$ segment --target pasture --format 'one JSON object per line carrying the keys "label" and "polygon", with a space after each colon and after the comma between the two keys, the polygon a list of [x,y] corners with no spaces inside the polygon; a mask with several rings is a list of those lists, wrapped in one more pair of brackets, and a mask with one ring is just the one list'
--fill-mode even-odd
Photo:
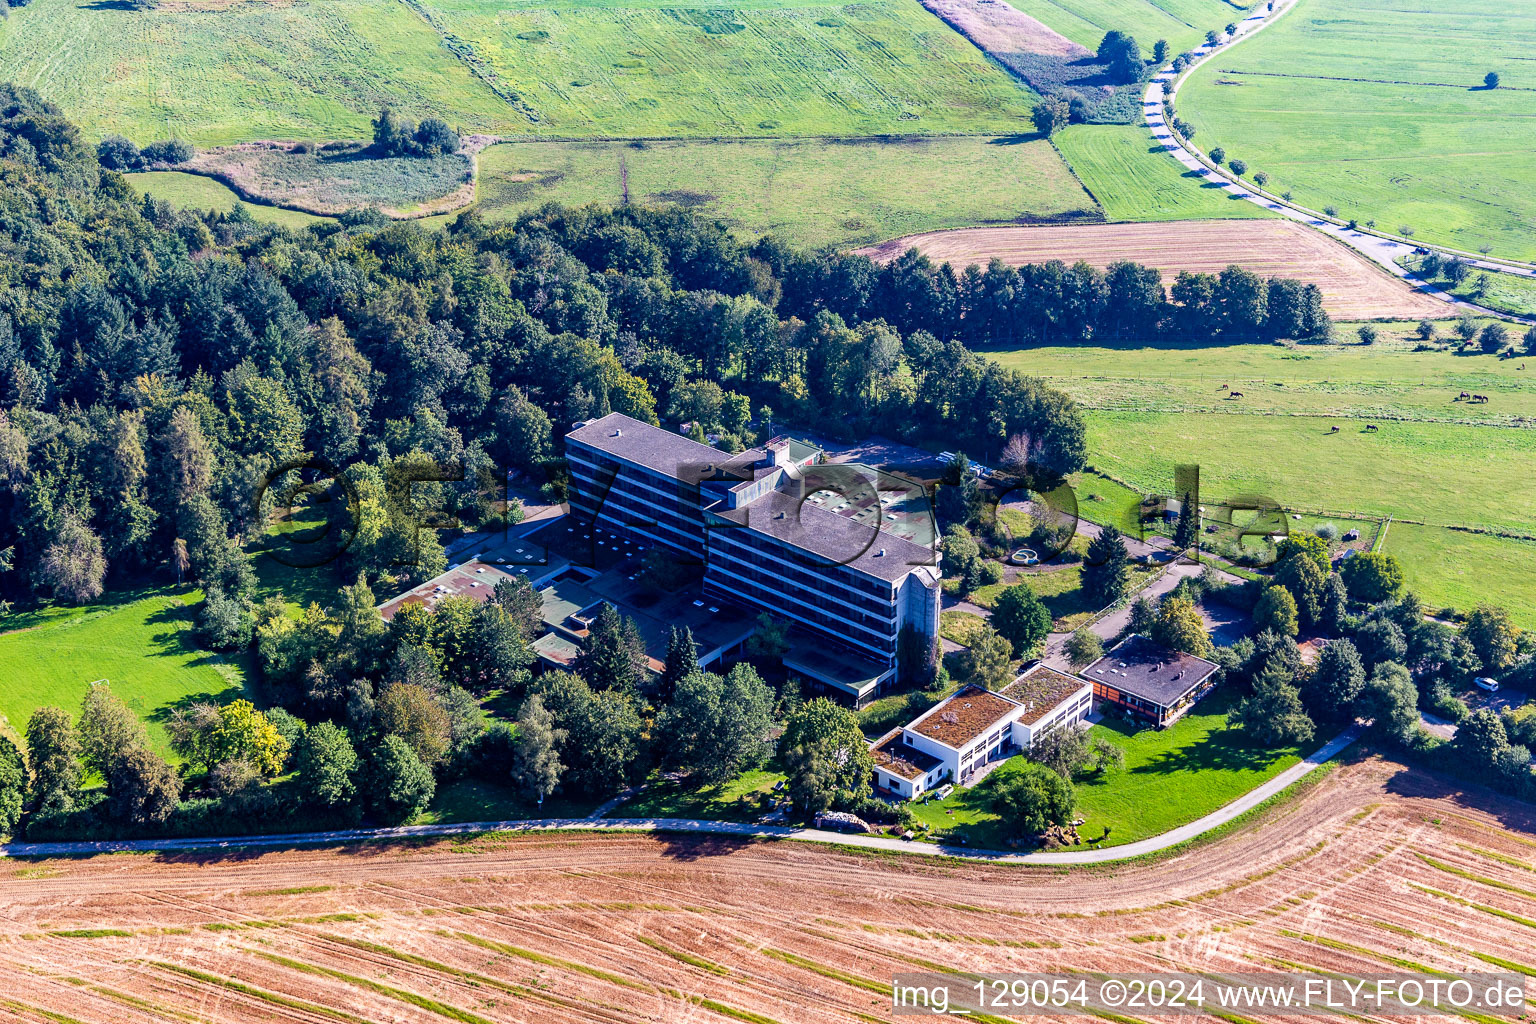
{"label": "pasture", "polygon": [[[1459,525],[1525,534],[1536,532],[1536,489],[1530,484],[1529,467],[1536,458],[1536,390],[1517,360],[1407,350],[1403,343],[1385,342],[1376,345],[1232,346],[1221,348],[1043,348],[996,354],[1000,362],[1043,377],[1078,400],[1085,409],[1090,464],[1146,493],[1165,493],[1172,485],[1174,465],[1199,463],[1203,493],[1214,499],[1258,493],[1295,508],[1396,519],[1384,547],[1403,559],[1412,584],[1428,603],[1467,609],[1481,599],[1505,604],[1536,626],[1529,596],[1536,574],[1536,544],[1446,529]],[[1490,395],[1487,404],[1459,400],[1461,391]],[[1242,399],[1223,397],[1236,388]]]}
{"label": "pasture", "polygon": [[[1443,276],[1433,278],[1434,285],[1461,299],[1473,302],[1490,309],[1518,316],[1536,316],[1536,279],[1509,273],[1474,270],[1459,284],[1453,284]],[[1415,271],[1422,265],[1422,258],[1409,256],[1398,260],[1399,265]]]}
{"label": "pasture", "polygon": [[90,682],[107,678],[114,692],[145,721],[154,748],[169,757],[163,723],[175,706],[197,700],[227,701],[247,695],[245,665],[196,647],[192,639],[193,607],[202,597],[196,590],[166,588],[120,596],[100,604],[79,608],[50,607],[0,620],[0,713],[18,735],[37,706],[56,705],[77,716]]}
{"label": "pasture", "polygon": [[887,0],[847,6],[748,2],[734,8],[676,9],[651,4],[575,3],[543,8],[479,0],[422,0],[421,7],[444,33],[471,49],[492,75],[515,90],[526,117],[502,134],[572,137],[700,137],[898,134],[956,132],[996,134],[1031,130],[1032,94],[920,5]]}
{"label": "pasture", "polygon": [[1160,221],[1220,218],[1262,218],[1274,215],[1255,204],[1239,200],[1180,165],[1154,140],[1144,125],[1084,125],[1072,125],[1053,136],[1053,142],[1110,221]]}
{"label": "pasture", "polygon": [[512,218],[549,202],[621,204],[626,195],[638,202],[677,203],[725,221],[745,235],[772,233],[806,246],[862,244],[916,230],[1021,219],[1096,218],[1097,207],[1049,143],[1030,136],[877,139],[703,140],[698,141],[513,143],[493,146],[480,153],[477,210],[489,220]]}
{"label": "pasture", "polygon": [[62,107],[89,140],[116,131],[142,143],[175,135],[203,146],[259,139],[325,140],[368,137],[370,120],[385,101],[413,120],[436,113],[451,122],[494,132],[510,131],[526,118],[491,92],[442,44],[436,32],[404,3],[334,0],[323,3],[229,3],[195,0],[142,9],[119,3],[82,3],[77,0],[36,0],[0,21],[0,78],[33,87]]}
{"label": "pasture", "polygon": [[1168,286],[1181,271],[1217,273],[1234,263],[1264,277],[1288,277],[1319,285],[1330,315],[1348,319],[1384,317],[1441,317],[1450,314],[1450,307],[1377,268],[1351,250],[1296,222],[1275,219],[1195,222],[1034,227],[1002,226],[932,232],[895,239],[863,251],[884,262],[914,246],[937,262],[949,262],[958,268],[996,258],[1011,266],[1059,260],[1069,264],[1082,260],[1102,270],[1114,262],[1127,260],[1158,268]]}
{"label": "pasture", "polygon": [[[1196,127],[1201,148],[1217,145],[1271,175],[1270,191],[1292,190],[1297,201],[1317,210],[1333,204],[1343,216],[1374,220],[1384,229],[1414,228],[1417,238],[1474,251],[1489,245],[1497,255],[1520,258],[1536,256],[1529,225],[1536,216],[1536,167],[1527,155],[1536,141],[1536,73],[1527,57],[1536,39],[1536,7],[1498,0],[1303,0],[1267,30],[1225,52],[1193,74],[1179,92],[1179,113]],[[1485,90],[1482,78],[1491,70],[1502,76],[1502,88]]]}
{"label": "pasture", "polygon": [[1398,558],[1403,565],[1407,586],[1419,595],[1428,608],[1452,607],[1465,612],[1481,602],[1491,601],[1507,608],[1513,621],[1524,629],[1536,629],[1536,542],[1393,521],[1381,549]]}

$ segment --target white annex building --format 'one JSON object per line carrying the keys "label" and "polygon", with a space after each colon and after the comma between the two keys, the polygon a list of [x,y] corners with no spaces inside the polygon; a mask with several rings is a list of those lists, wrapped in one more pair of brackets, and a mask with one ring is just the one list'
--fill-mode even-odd
{"label": "white annex building", "polygon": [[907,725],[893,730],[875,741],[871,748],[875,763],[875,793],[911,799],[947,783],[967,784],[979,766],[1030,748],[1034,740],[1059,727],[1080,722],[1091,713],[1092,684],[1037,664],[998,693],[969,684]]}

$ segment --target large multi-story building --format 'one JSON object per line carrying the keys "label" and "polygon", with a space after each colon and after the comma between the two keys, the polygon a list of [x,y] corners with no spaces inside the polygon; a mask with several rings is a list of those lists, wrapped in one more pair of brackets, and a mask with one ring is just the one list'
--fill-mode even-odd
{"label": "large multi-story building", "polygon": [[821,450],[784,437],[734,456],[618,413],[578,424],[566,437],[573,511],[662,545],[679,558],[701,564],[706,594],[761,609],[795,626],[798,642],[785,660],[788,667],[863,701],[896,676],[902,632],[909,627],[929,651],[936,641],[941,603],[933,520],[919,485],[862,465],[826,464]]}

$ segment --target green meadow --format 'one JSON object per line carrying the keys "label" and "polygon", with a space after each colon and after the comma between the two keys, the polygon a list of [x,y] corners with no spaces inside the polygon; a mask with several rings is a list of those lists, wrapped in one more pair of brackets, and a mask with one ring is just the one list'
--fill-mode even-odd
{"label": "green meadow", "polygon": [[[1199,464],[1203,494],[1214,500],[1259,494],[1291,507],[1413,522],[1393,522],[1384,549],[1402,558],[1411,584],[1428,603],[1467,609],[1479,601],[1496,601],[1535,627],[1536,543],[1447,529],[1455,525],[1521,534],[1536,533],[1536,488],[1529,467],[1536,464],[1536,388],[1519,361],[1438,351],[1413,352],[1395,338],[1376,345],[1101,348],[1042,348],[994,354],[1003,363],[1040,376],[1085,406],[1090,464],[1142,493],[1167,493],[1177,464]],[[1085,516],[1096,518],[1082,494],[1105,487],[1090,477],[1079,488]],[[1474,405],[1457,399],[1462,390],[1489,395],[1491,401]],[[1243,392],[1241,400],[1223,397],[1234,388]]]}
{"label": "green meadow", "polygon": [[1090,49],[1095,49],[1108,30],[1117,29],[1135,35],[1149,57],[1152,45],[1157,39],[1168,39],[1175,53],[1202,43],[1208,29],[1220,30],[1228,23],[1238,21],[1247,14],[1250,4],[1230,3],[1225,0],[1014,0],[1013,6],[1036,18],[1070,39]]}
{"label": "green meadow", "polygon": [[36,0],[0,20],[0,78],[31,86],[63,107],[90,140],[117,131],[142,143],[175,135],[203,146],[266,138],[323,140],[368,137],[370,121],[386,101],[413,119],[437,113],[450,122],[492,132],[511,131],[527,119],[487,88],[444,46],[435,30],[405,3],[362,0],[328,0],[324,3],[169,3],[153,9],[137,9],[125,3]]}
{"label": "green meadow", "polygon": [[31,713],[39,706],[56,705],[76,716],[91,682],[106,679],[115,692],[146,722],[154,748],[169,755],[163,722],[178,705],[204,699],[223,702],[247,695],[245,664],[197,648],[192,640],[193,608],[202,597],[196,590],[165,588],[120,596],[83,608],[49,607],[0,619],[0,711],[14,735],[22,732]]}
{"label": "green meadow", "polygon": [[909,233],[981,223],[1097,215],[1095,204],[1048,142],[1031,137],[907,137],[899,139],[830,139],[516,143],[493,146],[481,154],[476,208],[488,219],[511,218],[549,202],[620,204],[627,190],[632,201],[681,204],[727,222],[745,234],[772,233],[807,246],[864,244]]}
{"label": "green meadow", "polygon": [[482,0],[422,0],[422,6],[444,33],[470,47],[494,76],[516,92],[529,117],[506,132],[531,136],[592,137],[706,137],[1029,131],[1032,94],[951,29],[917,4],[886,0],[850,5],[746,4],[731,8],[680,8],[619,3],[565,4],[545,8]]}
{"label": "green meadow", "polygon": [[[133,173],[128,180],[141,191],[185,209],[226,212],[242,201],[234,191],[217,180],[201,175],[184,172],[166,171]],[[272,223],[294,228],[302,228],[314,223],[331,219],[289,209],[247,202],[245,206],[253,219],[261,223]]]}
{"label": "green meadow", "polygon": [[1210,185],[1169,156],[1142,125],[1073,125],[1057,133],[1052,141],[1111,221],[1149,221],[1267,217],[1273,214],[1254,204],[1233,198],[1228,192]]}
{"label": "green meadow", "polygon": [[[1302,0],[1271,27],[1224,52],[1193,74],[1179,94],[1179,113],[1196,127],[1201,147],[1216,145],[1271,175],[1271,191],[1292,190],[1297,201],[1316,209],[1334,205],[1343,216],[1375,220],[1383,229],[1413,228],[1417,238],[1475,251],[1490,245],[1499,256],[1536,257],[1536,240],[1528,229],[1536,215],[1536,166],[1528,156],[1536,141],[1536,71],[1528,56],[1536,40],[1536,6],[1497,0]],[[1502,77],[1501,89],[1483,89],[1484,74],[1492,70]]]}
{"label": "green meadow", "polygon": [[1429,608],[1450,607],[1465,611],[1487,600],[1507,608],[1513,621],[1524,629],[1536,629],[1536,542],[1397,522],[1391,523],[1381,549],[1397,557],[1403,565],[1407,586],[1418,594]]}

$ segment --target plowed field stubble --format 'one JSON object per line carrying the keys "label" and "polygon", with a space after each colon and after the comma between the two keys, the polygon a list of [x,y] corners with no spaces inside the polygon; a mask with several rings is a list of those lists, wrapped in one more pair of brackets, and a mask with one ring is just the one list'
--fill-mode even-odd
{"label": "plowed field stubble", "polygon": [[943,967],[969,971],[1181,969],[1238,973],[1291,965],[1353,975],[1399,970],[1404,960],[1438,970],[1511,969],[1536,974],[1536,822],[1529,809],[1372,758],[1347,765],[1255,825],[1161,863],[1067,872],[851,853],[808,845],[641,835],[548,835],[272,852],[109,857],[10,864],[0,882],[0,1004],[21,1020],[644,1021],[818,1022],[889,1019],[888,983],[895,972]]}

